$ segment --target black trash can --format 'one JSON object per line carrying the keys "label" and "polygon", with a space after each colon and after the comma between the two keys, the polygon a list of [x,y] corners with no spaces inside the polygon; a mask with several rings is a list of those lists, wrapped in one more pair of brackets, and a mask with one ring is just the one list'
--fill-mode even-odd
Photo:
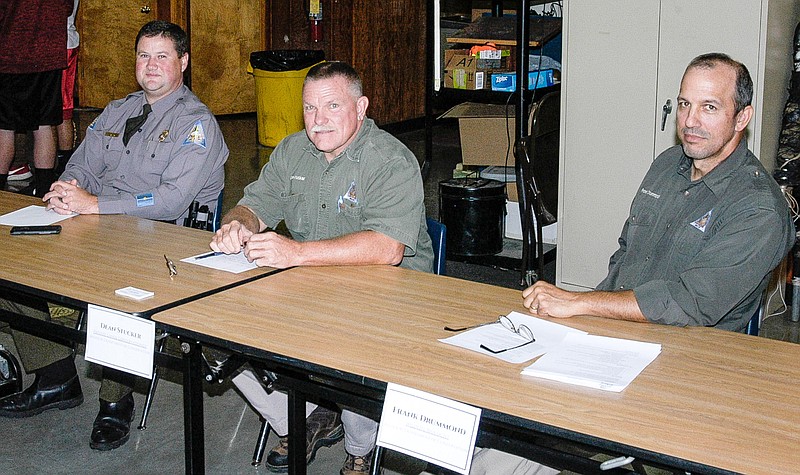
{"label": "black trash can", "polygon": [[251,52],[248,72],[253,74],[255,78],[257,107],[258,137],[260,144],[269,147],[275,147],[285,136],[303,129],[302,100],[302,86],[308,70],[314,65],[324,61],[324,52],[320,50],[269,50]]}
{"label": "black trash can", "polygon": [[454,178],[439,182],[439,219],[447,228],[447,253],[459,256],[479,256],[492,255],[502,252],[503,246],[506,195],[504,183],[496,180],[477,178]]}

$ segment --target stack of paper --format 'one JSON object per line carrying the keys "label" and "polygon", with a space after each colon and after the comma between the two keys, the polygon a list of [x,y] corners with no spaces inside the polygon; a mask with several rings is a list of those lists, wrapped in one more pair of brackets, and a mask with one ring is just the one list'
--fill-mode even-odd
{"label": "stack of paper", "polygon": [[517,328],[521,325],[526,325],[531,331],[535,338],[535,342],[506,352],[494,354],[481,348],[481,344],[493,348],[507,348],[526,342],[522,338],[504,327],[500,323],[483,325],[439,341],[464,348],[497,358],[510,363],[522,363],[537,357],[558,346],[569,333],[585,334],[585,332],[518,312],[511,312],[507,316]]}
{"label": "stack of paper", "polygon": [[661,350],[660,344],[581,334],[570,333],[558,347],[550,351],[522,371],[523,374],[610,391],[619,392],[629,385],[637,375],[657,357]]}

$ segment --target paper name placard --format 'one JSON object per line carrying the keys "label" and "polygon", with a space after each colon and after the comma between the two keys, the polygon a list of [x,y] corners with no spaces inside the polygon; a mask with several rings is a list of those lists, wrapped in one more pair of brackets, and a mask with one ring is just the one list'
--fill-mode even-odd
{"label": "paper name placard", "polygon": [[152,380],[155,337],[155,322],[118,311],[89,304],[87,315],[87,334],[85,354],[85,360],[140,376]]}
{"label": "paper name placard", "polygon": [[442,397],[389,382],[386,392],[376,444],[429,462],[465,475],[469,474],[481,415],[481,409]]}

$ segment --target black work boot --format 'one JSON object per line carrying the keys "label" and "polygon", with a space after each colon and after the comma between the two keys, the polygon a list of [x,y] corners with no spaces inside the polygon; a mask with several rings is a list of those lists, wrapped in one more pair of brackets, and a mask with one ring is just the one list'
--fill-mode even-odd
{"label": "black work boot", "polygon": [[74,362],[70,357],[47,366],[37,371],[33,384],[23,391],[0,399],[0,416],[17,418],[33,416],[49,409],[66,409],[78,406],[83,402],[83,395]]}
{"label": "black work boot", "polygon": [[111,403],[100,399],[100,410],[94,422],[91,437],[90,446],[92,449],[104,451],[114,449],[120,447],[128,441],[130,434],[130,425],[134,415],[134,401],[133,394],[129,393],[117,402]]}

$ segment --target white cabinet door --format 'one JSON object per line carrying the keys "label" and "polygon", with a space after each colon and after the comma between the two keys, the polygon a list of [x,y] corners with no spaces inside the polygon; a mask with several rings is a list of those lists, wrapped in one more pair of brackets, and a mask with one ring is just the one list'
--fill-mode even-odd
{"label": "white cabinet door", "polygon": [[[675,120],[675,100],[679,91],[680,83],[685,68],[692,59],[701,54],[712,52],[724,53],[747,66],[755,84],[760,82],[759,34],[762,5],[760,1],[746,0],[665,0],[661,1],[657,86],[658,92],[654,112],[654,127],[657,131],[653,153],[656,157],[660,152],[677,143]],[[668,99],[672,102],[673,110],[666,122],[665,130],[661,131],[662,108]],[[748,144],[752,151],[755,121],[749,125]],[[759,103],[759,97],[754,97],[753,104]]]}
{"label": "white cabinet door", "polygon": [[562,85],[561,154],[557,267],[556,281],[565,288],[582,289],[593,288],[606,275],[608,258],[617,248],[617,238],[628,213],[630,202],[641,179],[651,163],[654,138],[652,112],[656,99],[656,83],[658,59],[659,2],[632,0],[614,2],[613,9],[608,2],[599,0],[564,1],[563,50],[564,68]]}
{"label": "white cabinet door", "polygon": [[[675,121],[677,96],[685,66],[697,55],[709,52],[722,52],[747,65],[754,82],[754,105],[756,113],[748,129],[748,145],[765,163],[772,159],[775,140],[762,130],[765,109],[769,108],[769,128],[778,130],[780,112],[785,96],[777,104],[765,103],[762,98],[767,83],[773,85],[765,91],[776,97],[784,93],[788,74],[763,77],[772,63],[786,64],[790,58],[782,58],[797,20],[798,0],[655,0],[614,2],[614,8],[599,0],[566,0],[564,10],[561,154],[558,245],[556,280],[558,285],[574,290],[591,289],[606,275],[608,259],[617,248],[617,240],[636,190],[654,157],[677,142]],[[667,100],[671,100],[672,110],[661,130],[663,108]],[[766,42],[776,47],[765,49]]]}

